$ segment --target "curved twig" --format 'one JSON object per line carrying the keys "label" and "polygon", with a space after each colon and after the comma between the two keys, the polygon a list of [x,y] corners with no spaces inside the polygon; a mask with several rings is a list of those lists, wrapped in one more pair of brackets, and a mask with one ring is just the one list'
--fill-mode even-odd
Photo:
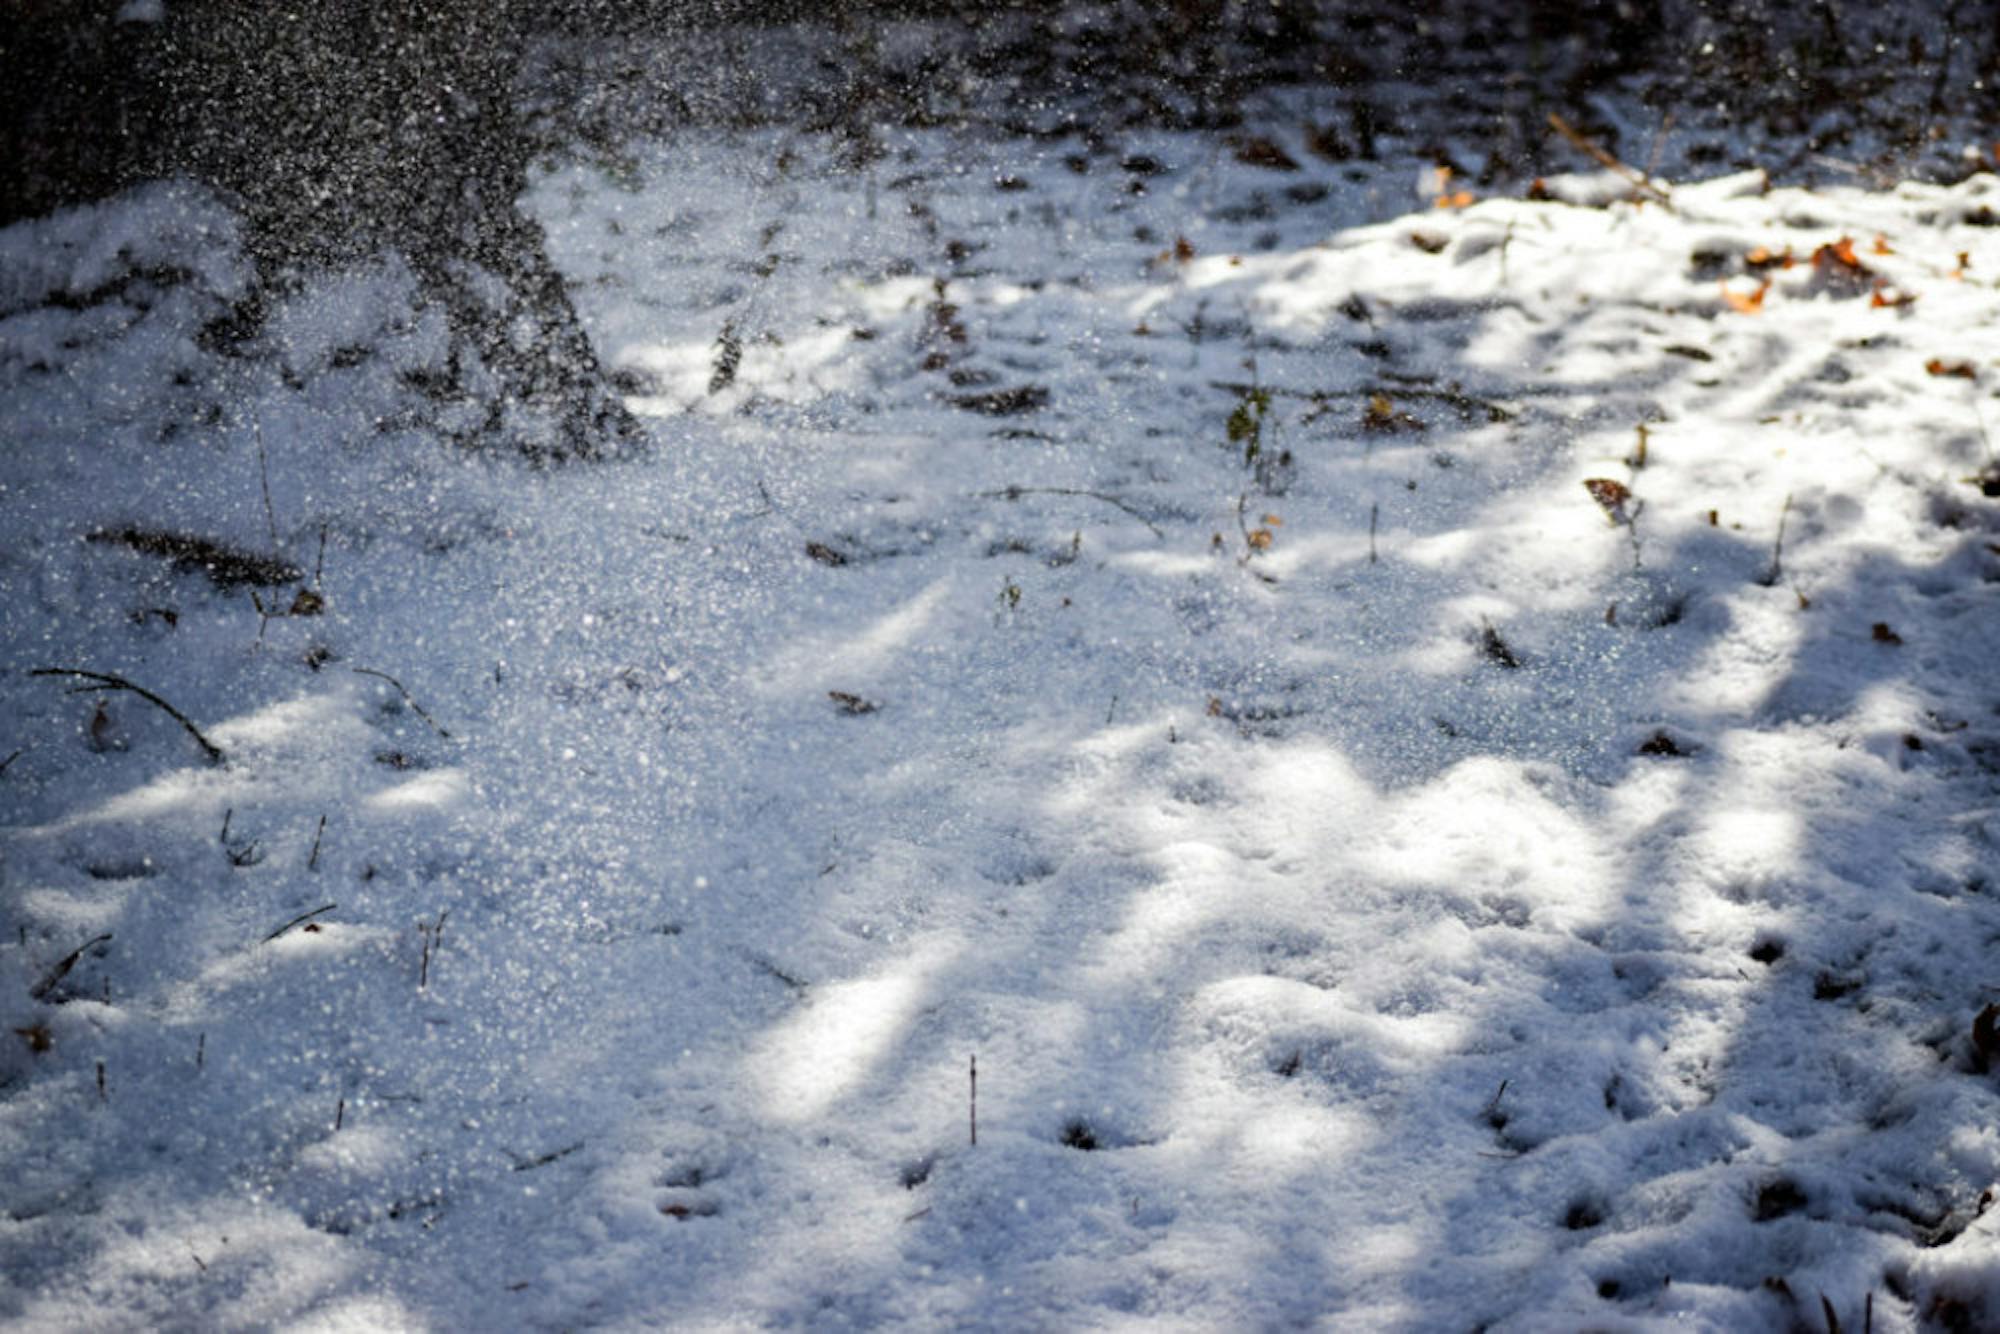
{"label": "curved twig", "polygon": [[264,939],[264,944],[275,940],[294,927],[306,922],[315,917],[337,908],[337,903],[329,903],[299,915],[269,933]]}
{"label": "curved twig", "polygon": [[201,747],[212,763],[223,763],[226,757],[222,750],[207,739],[188,717],[158,695],[122,677],[83,669],[63,668],[41,668],[30,670],[30,676],[70,676],[93,682],[96,688],[134,693],[161,709],[182,725]]}
{"label": "curved twig", "polygon": [[1063,487],[1037,487],[1010,485],[1002,489],[977,493],[980,498],[997,498],[1012,501],[1026,495],[1046,495],[1090,498],[1115,506],[1145,526],[1156,536],[1163,536],[1163,530],[1132,505],[1113,495],[1093,490]]}
{"label": "curved twig", "polygon": [[378,670],[362,667],[352,667],[355,673],[373,676],[387,681],[400,692],[404,700],[414,712],[435,730],[440,737],[450,740],[451,734],[431,717],[414,699],[406,688],[394,677]]}

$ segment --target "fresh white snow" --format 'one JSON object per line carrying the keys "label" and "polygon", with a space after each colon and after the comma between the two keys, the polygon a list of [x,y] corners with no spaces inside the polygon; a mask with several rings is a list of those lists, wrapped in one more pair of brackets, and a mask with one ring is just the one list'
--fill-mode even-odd
{"label": "fresh white snow", "polygon": [[[352,270],[289,295],[247,357],[196,339],[249,280],[228,210],[191,186],[161,186],[0,233],[0,667],[0,1098],[0,1317],[22,1329],[788,1327],[1551,1329],[1947,1328],[2000,1325],[2000,1127],[1973,1022],[2000,994],[1999,504],[1976,486],[2000,424],[2000,182],[1802,190],[1743,174],[1673,189],[1671,210],[1594,176],[1433,208],[1413,166],[1323,162],[1279,123],[1297,173],[1239,162],[1226,136],[1132,134],[1109,144],[883,130],[875,156],[832,134],[712,129],[547,166],[529,199],[595,342],[656,441],[644,458],[546,471],[450,453],[405,374],[444,365],[446,329],[398,264]],[[261,617],[249,593],[100,536],[136,526],[278,555],[298,573],[257,593],[269,612],[316,588],[324,614]],[[163,710],[35,668],[111,672],[159,693],[228,756],[216,766]]]}

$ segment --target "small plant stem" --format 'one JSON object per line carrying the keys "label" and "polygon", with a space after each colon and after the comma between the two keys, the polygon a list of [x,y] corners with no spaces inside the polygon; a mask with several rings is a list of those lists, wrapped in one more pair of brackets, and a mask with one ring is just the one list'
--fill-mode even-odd
{"label": "small plant stem", "polygon": [[378,670],[362,667],[355,667],[350,670],[358,674],[370,675],[387,681],[397,689],[411,709],[437,732],[440,737],[450,740],[451,734],[434,720],[414,699],[409,692],[396,678]]}
{"label": "small plant stem", "polygon": [[323,813],[319,819],[308,862],[308,871],[316,871],[317,860],[320,852],[321,842],[326,824],[326,817]]}
{"label": "small plant stem", "polygon": [[1371,508],[1369,528],[1369,561],[1371,565],[1378,563],[1377,539],[1377,533],[1379,518],[1379,503],[1372,503]]}
{"label": "small plant stem", "polygon": [[266,512],[268,530],[273,552],[279,553],[279,542],[269,482],[267,452],[261,430],[261,422],[252,422],[257,443],[263,501]]}
{"label": "small plant stem", "polygon": [[0,774],[4,774],[6,769],[25,752],[25,748],[17,748],[7,756],[4,760],[0,760]]}
{"label": "small plant stem", "polygon": [[971,1146],[976,1147],[977,1143],[977,1076],[976,1053],[970,1057],[969,1074],[969,1126]]}
{"label": "small plant stem", "polygon": [[1788,517],[1793,501],[1792,495],[1788,493],[1782,507],[1769,570],[1760,582],[1767,587],[1775,586],[1782,577],[1782,551]]}
{"label": "small plant stem", "polygon": [[30,998],[37,1001],[44,1001],[69,973],[84,954],[97,946],[113,939],[112,933],[107,932],[96,935],[57,962],[29,991]]}
{"label": "small plant stem", "polygon": [[100,1059],[96,1064],[96,1084],[100,1102],[108,1102],[107,1078],[106,1073],[106,1063]]}
{"label": "small plant stem", "polygon": [[205,1063],[205,1031],[198,1035],[196,1067],[198,1071],[203,1070]]}
{"label": "small plant stem", "polygon": [[448,910],[441,910],[434,922],[426,924],[420,923],[420,932],[423,937],[424,943],[421,956],[419,990],[427,989],[429,967],[437,949]]}
{"label": "small plant stem", "polygon": [[320,531],[317,557],[314,574],[313,581],[315,591],[320,591],[322,587],[322,581],[324,558],[328,534],[328,525],[323,521]]}
{"label": "small plant stem", "polygon": [[211,762],[219,764],[225,761],[224,752],[208,740],[184,714],[156,694],[122,677],[81,669],[54,667],[33,669],[28,674],[32,676],[66,676],[75,677],[96,683],[92,688],[133,693],[153,704],[178,722],[198,743]]}
{"label": "small plant stem", "polygon": [[344,1112],[345,1104],[344,1095],[337,1100],[336,1118],[334,1128],[335,1134],[340,1131],[344,1122]]}
{"label": "small plant stem", "polygon": [[225,810],[225,817],[219,835],[218,841],[224,845],[228,844],[230,827],[233,814],[233,807]]}

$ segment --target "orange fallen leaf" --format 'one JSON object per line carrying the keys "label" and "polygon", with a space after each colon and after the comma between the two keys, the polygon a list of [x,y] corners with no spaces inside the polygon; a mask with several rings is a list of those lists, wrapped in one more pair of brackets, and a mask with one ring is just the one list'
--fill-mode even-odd
{"label": "orange fallen leaf", "polygon": [[1822,245],[1814,251],[1811,262],[1816,273],[1824,275],[1838,274],[1852,278],[1868,276],[1872,273],[1855,255],[1851,237],[1841,237],[1837,241]]}
{"label": "orange fallen leaf", "polygon": [[1940,358],[1933,358],[1926,362],[1926,370],[1931,376],[1971,379],[1977,379],[1977,372],[1971,362],[1964,360],[1946,361]]}
{"label": "orange fallen leaf", "polygon": [[1771,268],[1789,269],[1795,263],[1791,248],[1787,246],[1783,252],[1773,252],[1768,247],[1759,246],[1747,253],[1744,258],[1746,268],[1752,272],[1759,272]]}
{"label": "orange fallen leaf", "polygon": [[1434,199],[1434,207],[1441,209],[1462,209],[1471,205],[1475,200],[1475,196],[1469,191],[1461,190],[1439,195]]}
{"label": "orange fallen leaf", "polygon": [[1761,311],[1765,297],[1772,285],[1772,280],[1767,277],[1762,280],[1754,293],[1744,294],[1732,290],[1726,281],[1719,285],[1723,298],[1730,308],[1745,314],[1755,314]]}
{"label": "orange fallen leaf", "polygon": [[1270,527],[1278,527],[1283,526],[1283,521],[1279,516],[1272,514],[1264,514],[1261,519],[1262,523]]}
{"label": "orange fallen leaf", "polygon": [[1871,249],[1871,253],[1878,256],[1886,256],[1895,254],[1893,249],[1889,246],[1885,235],[1878,233],[1874,239]]}
{"label": "orange fallen leaf", "polygon": [[1870,308],[1896,308],[1911,305],[1918,299],[1917,294],[1893,290],[1885,283],[1878,281],[1875,285],[1870,302]]}

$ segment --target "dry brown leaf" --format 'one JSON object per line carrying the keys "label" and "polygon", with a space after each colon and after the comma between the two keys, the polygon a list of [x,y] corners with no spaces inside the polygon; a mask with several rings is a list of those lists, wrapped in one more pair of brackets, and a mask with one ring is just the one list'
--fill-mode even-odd
{"label": "dry brown leaf", "polygon": [[1613,479],[1593,478],[1584,480],[1583,485],[1613,523],[1622,523],[1627,520],[1626,505],[1632,494],[1628,487]]}
{"label": "dry brown leaf", "polygon": [[1961,378],[1971,380],[1977,378],[1977,372],[1971,362],[1964,360],[1947,361],[1941,358],[1933,358],[1926,362],[1926,370],[1930,375],[1940,377]]}

